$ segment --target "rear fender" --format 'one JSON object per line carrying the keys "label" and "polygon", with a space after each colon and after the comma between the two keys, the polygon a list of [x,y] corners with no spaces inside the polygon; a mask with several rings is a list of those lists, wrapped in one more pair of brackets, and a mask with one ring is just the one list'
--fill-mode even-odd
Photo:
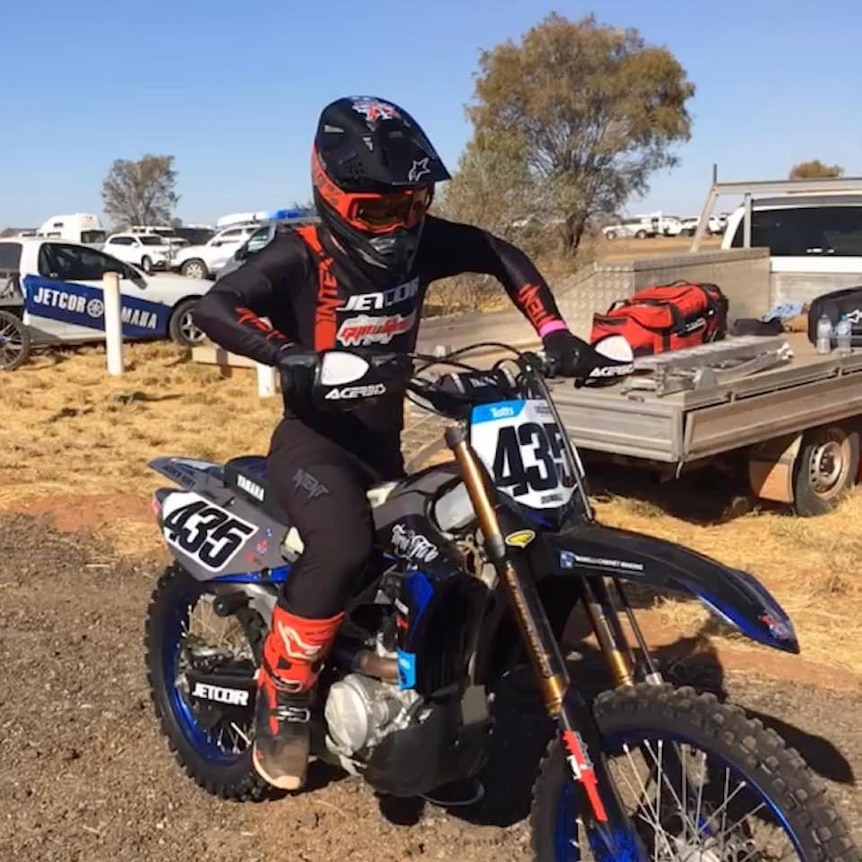
{"label": "rear fender", "polygon": [[776,600],[758,580],[746,572],[726,566],[711,558],[671,542],[629,531],[593,523],[579,525],[557,534],[545,534],[543,544],[550,548],[556,575],[572,576],[595,575],[611,576],[659,589],[681,591],[695,596],[724,621],[755,641],[782,651],[798,654],[800,650],[792,622]]}
{"label": "rear fender", "polygon": [[[159,488],[154,495],[154,507],[159,527],[170,552],[181,566],[196,580],[226,584],[278,587],[286,578],[291,565],[301,552],[301,542],[296,531],[277,521],[252,502],[224,484],[222,465],[185,458],[163,457],[149,463],[153,469],[178,483],[181,488]],[[192,511],[188,520],[166,528],[165,519],[188,506]]]}
{"label": "rear fender", "polygon": [[188,490],[216,490],[224,487],[224,470],[221,464],[192,458],[169,456],[155,458],[147,464],[150,468],[175,482],[181,487]]}

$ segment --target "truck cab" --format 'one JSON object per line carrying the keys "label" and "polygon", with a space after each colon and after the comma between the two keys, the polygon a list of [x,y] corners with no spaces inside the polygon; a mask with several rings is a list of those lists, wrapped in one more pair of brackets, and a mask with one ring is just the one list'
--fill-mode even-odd
{"label": "truck cab", "polygon": [[204,335],[193,328],[193,309],[199,299],[211,287],[211,282],[167,275],[149,276],[131,264],[90,246],[61,239],[11,237],[0,239],[0,304],[22,321],[33,344],[98,342],[104,339],[104,307],[103,280],[106,273],[118,273],[120,284],[122,332],[126,340],[170,339],[185,346],[199,343]]}
{"label": "truck cab", "polygon": [[105,242],[107,235],[97,215],[85,213],[74,213],[76,214],[56,215],[46,220],[36,231],[36,235],[48,238],[65,240],[82,244],[100,246]]}
{"label": "truck cab", "polygon": [[[790,193],[785,195],[752,199],[750,247],[769,247],[772,272],[858,274],[862,277],[862,194],[800,194]],[[745,247],[744,224],[745,206],[739,206],[729,219],[722,245],[723,249]]]}

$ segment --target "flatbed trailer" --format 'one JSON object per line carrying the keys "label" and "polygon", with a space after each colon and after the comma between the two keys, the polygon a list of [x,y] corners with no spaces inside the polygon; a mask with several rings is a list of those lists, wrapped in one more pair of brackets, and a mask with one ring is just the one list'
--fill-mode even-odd
{"label": "flatbed trailer", "polygon": [[[745,458],[753,492],[766,499],[793,504],[800,515],[820,514],[832,508],[846,489],[856,483],[859,466],[859,433],[862,416],[862,350],[854,350],[849,356],[819,355],[803,333],[790,333],[762,341],[785,341],[793,357],[782,365],[735,378],[731,370],[724,382],[662,394],[617,383],[607,387],[575,389],[562,383],[554,385],[554,398],[571,439],[588,456],[593,453],[675,474],[732,455]],[[711,347],[733,348],[734,339],[730,338]],[[675,351],[676,357],[689,351]]]}

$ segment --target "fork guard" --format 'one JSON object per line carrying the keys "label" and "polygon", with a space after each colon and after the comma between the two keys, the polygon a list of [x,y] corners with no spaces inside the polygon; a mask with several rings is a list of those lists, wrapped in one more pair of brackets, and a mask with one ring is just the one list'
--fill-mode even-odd
{"label": "fork guard", "polygon": [[603,575],[664,590],[675,590],[693,595],[724,621],[754,641],[788,653],[800,654],[799,643],[791,620],[769,591],[751,574],[725,565],[707,556],[672,542],[621,529],[590,522],[578,525],[556,534],[545,534],[546,547],[552,554],[555,574],[559,576]]}

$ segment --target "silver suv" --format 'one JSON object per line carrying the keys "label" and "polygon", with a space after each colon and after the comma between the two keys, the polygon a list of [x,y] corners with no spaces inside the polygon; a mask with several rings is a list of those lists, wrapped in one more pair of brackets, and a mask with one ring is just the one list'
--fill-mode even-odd
{"label": "silver suv", "polygon": [[280,230],[286,230],[304,224],[318,222],[316,218],[303,219],[275,220],[263,224],[252,233],[244,244],[240,246],[220,271],[215,281],[220,280],[224,275],[237,269],[252,256],[260,251],[272,241]]}

